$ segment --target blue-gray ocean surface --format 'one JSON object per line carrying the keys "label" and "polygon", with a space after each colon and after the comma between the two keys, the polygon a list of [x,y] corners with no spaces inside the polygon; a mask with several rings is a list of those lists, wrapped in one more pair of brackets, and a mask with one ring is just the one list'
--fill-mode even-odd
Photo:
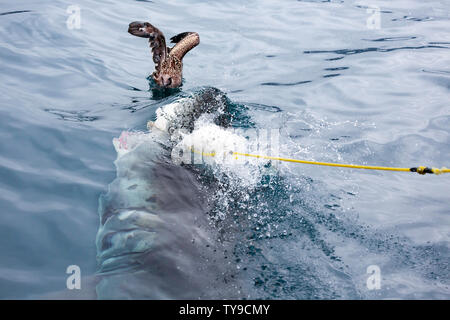
{"label": "blue-gray ocean surface", "polygon": [[[202,43],[184,57],[183,92],[203,87],[218,87],[233,103],[246,106],[256,128],[279,128],[285,157],[320,161],[404,167],[419,166],[450,167],[450,1],[350,1],[287,0],[279,1],[134,1],[104,0],[50,1],[2,1],[0,5],[0,299],[69,298],[96,298],[96,235],[99,227],[98,202],[116,176],[112,139],[125,130],[142,130],[164,100],[150,89],[147,78],[154,68],[147,42],[127,33],[128,23],[136,20],[151,21],[169,37],[185,31],[199,32]],[[222,222],[210,225],[226,232],[224,239],[235,239],[234,251],[225,253],[245,298],[298,299],[450,299],[450,175],[439,176],[319,167],[289,163],[281,175],[264,182],[248,197],[230,192],[211,200],[224,218]],[[78,264],[83,278],[81,290],[66,289],[66,267]],[[369,266],[378,266],[382,276],[379,289],[367,285]],[[80,28],[69,28],[68,20],[72,4],[80,9]],[[248,222],[235,229],[222,226],[235,215]],[[225,287],[224,279],[217,277],[217,287]],[[139,297],[139,286],[133,296]]]}

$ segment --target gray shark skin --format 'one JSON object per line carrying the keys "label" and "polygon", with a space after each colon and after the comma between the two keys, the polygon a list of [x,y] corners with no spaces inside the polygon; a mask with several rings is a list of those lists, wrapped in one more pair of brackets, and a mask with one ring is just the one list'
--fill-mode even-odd
{"label": "gray shark skin", "polygon": [[[242,298],[242,293],[234,278],[234,268],[229,262],[225,253],[230,251],[230,244],[220,241],[220,235],[210,224],[207,214],[209,209],[206,203],[207,191],[203,190],[197,181],[195,172],[184,167],[173,164],[170,158],[171,147],[169,133],[154,129],[150,134],[152,139],[147,139],[136,147],[116,160],[117,176],[109,186],[108,192],[100,197],[99,204],[100,225],[96,240],[98,265],[97,299],[205,299]],[[182,125],[189,130],[193,130],[193,122],[204,113],[214,113],[218,110],[223,110],[226,98],[219,90],[208,87],[188,97],[194,108],[195,112],[183,116]],[[220,111],[216,117],[218,123],[226,124]]]}

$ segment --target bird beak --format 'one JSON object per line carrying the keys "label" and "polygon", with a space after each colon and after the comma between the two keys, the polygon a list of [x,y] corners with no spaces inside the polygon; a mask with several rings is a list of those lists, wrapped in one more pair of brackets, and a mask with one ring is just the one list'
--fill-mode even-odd
{"label": "bird beak", "polygon": [[170,78],[166,79],[168,80],[164,79],[163,82],[164,87],[169,87],[172,83],[172,79]]}

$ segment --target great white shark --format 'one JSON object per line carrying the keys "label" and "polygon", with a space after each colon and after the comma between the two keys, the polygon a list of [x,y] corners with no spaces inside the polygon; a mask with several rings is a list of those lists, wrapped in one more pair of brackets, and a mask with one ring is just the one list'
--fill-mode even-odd
{"label": "great white shark", "polygon": [[182,135],[192,132],[198,119],[206,116],[211,124],[222,128],[229,126],[231,120],[227,108],[227,97],[217,89],[205,88],[158,109],[156,121],[149,123],[149,132],[125,132],[112,142],[118,154],[115,164],[118,174],[108,187],[108,192],[100,197],[99,204],[100,225],[96,239],[99,281],[96,288],[97,297],[101,299],[170,299],[243,298],[243,292],[234,278],[236,268],[227,255],[231,248],[229,243],[222,241],[218,230],[212,227],[207,215],[210,205],[206,200],[207,194],[196,179],[194,171],[188,170],[172,159],[172,150]]}

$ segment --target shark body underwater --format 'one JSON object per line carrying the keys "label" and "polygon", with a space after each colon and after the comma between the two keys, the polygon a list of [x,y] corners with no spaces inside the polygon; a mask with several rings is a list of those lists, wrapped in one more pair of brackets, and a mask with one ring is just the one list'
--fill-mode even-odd
{"label": "shark body underwater", "polygon": [[[157,117],[149,133],[124,132],[119,139],[113,140],[118,156],[116,161],[117,177],[109,186],[107,194],[101,196],[99,202],[100,226],[96,240],[98,256],[100,281],[97,285],[97,297],[101,299],[133,298],[160,299],[233,298],[241,297],[238,286],[233,284],[233,273],[235,269],[231,268],[223,252],[227,250],[227,245],[220,242],[218,233],[210,225],[206,212],[209,206],[205,201],[205,195],[195,177],[195,173],[186,169],[171,161],[171,151],[174,145],[175,136],[180,130],[186,133],[192,132],[196,120],[206,115],[215,123],[222,127],[229,125],[224,117],[226,106],[226,96],[215,88],[206,88],[157,110]],[[218,285],[218,283],[227,283],[226,287]]]}

